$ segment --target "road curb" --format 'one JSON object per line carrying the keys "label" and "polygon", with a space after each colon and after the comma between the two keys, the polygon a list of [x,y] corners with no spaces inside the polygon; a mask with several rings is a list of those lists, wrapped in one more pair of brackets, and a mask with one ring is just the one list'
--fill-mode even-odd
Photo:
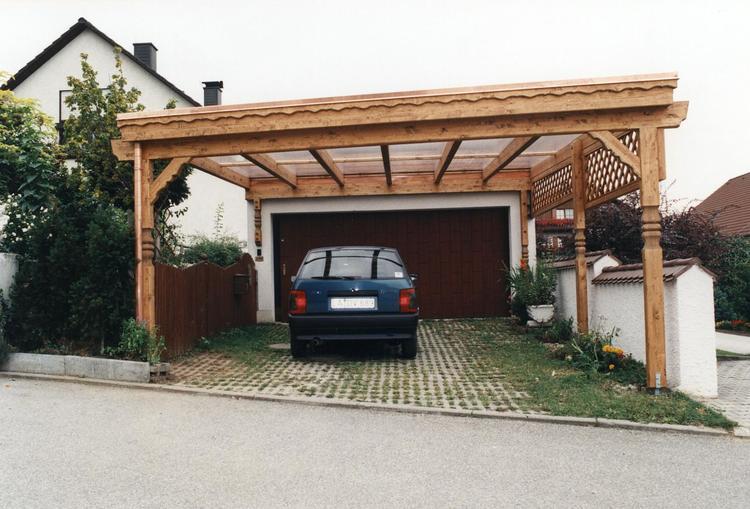
{"label": "road curb", "polygon": [[632,421],[591,417],[559,416],[543,414],[527,414],[515,412],[499,412],[420,407],[380,403],[342,401],[243,393],[148,383],[128,382],[84,378],[3,371],[0,376],[47,381],[53,381],[119,388],[215,397],[323,407],[331,407],[361,410],[368,410],[417,415],[437,415],[455,417],[520,421],[606,428],[623,430],[686,434],[719,437],[732,437],[750,440],[750,432],[749,428],[737,427],[734,432],[719,429],[695,426],[652,423],[641,423]]}

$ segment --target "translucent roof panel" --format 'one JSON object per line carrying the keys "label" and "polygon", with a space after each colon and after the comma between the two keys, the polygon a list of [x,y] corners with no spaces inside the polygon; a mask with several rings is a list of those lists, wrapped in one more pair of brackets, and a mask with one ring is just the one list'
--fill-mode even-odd
{"label": "translucent roof panel", "polygon": [[441,142],[433,142],[431,143],[423,143],[399,145],[391,145],[389,149],[391,162],[391,166],[393,173],[411,173],[434,172],[443,151],[445,144]]}
{"label": "translucent roof panel", "polygon": [[[435,171],[447,142],[431,142],[410,144],[390,145],[389,150],[392,172],[396,174],[427,173]],[[496,139],[468,140],[462,142],[449,167],[448,171],[481,171],[511,143],[514,138],[500,138]],[[337,166],[347,175],[382,174],[384,170],[380,145],[379,146],[336,148],[327,150]],[[541,137],[507,165],[507,169],[527,169],[545,160],[575,139],[578,135],[553,135]],[[266,154],[280,165],[301,177],[310,176],[321,176],[328,175],[309,151],[291,151]],[[224,166],[231,167],[252,178],[272,178],[268,172],[254,165],[240,156],[224,156],[212,158]]]}

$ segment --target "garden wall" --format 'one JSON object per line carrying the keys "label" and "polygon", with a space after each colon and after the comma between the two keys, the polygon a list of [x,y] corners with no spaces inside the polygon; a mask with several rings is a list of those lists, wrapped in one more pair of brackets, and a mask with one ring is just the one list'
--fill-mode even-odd
{"label": "garden wall", "polygon": [[222,330],[256,323],[257,309],[257,280],[252,257],[245,253],[239,261],[229,267],[220,267],[212,263],[204,262],[183,268],[160,264],[155,264],[155,290],[156,322],[159,333],[165,337],[167,350],[165,354],[167,358],[172,358],[192,349],[200,338],[212,335]]}
{"label": "garden wall", "polygon": [[0,288],[5,299],[8,299],[13,281],[18,268],[18,263],[17,261],[18,255],[9,253],[0,253]]}
{"label": "garden wall", "polygon": [[[668,386],[697,396],[717,397],[716,345],[713,300],[714,275],[702,267],[698,259],[665,261],[664,274],[667,377]],[[611,265],[593,263],[589,271],[589,312],[591,328],[606,331],[617,328],[619,332],[615,344],[645,363],[645,348],[642,268],[640,264],[622,265],[618,263]],[[558,313],[561,318],[572,317],[575,321],[575,268],[563,267],[558,269]]]}

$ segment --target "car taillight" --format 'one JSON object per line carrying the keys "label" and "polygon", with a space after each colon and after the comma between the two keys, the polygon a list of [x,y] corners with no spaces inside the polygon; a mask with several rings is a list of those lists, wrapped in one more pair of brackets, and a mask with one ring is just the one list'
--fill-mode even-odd
{"label": "car taillight", "polygon": [[289,307],[289,314],[293,315],[306,313],[307,300],[305,292],[302,290],[293,290],[290,292]]}
{"label": "car taillight", "polygon": [[399,296],[399,302],[400,312],[405,313],[415,313],[418,311],[417,306],[416,291],[412,287],[407,289],[401,289]]}

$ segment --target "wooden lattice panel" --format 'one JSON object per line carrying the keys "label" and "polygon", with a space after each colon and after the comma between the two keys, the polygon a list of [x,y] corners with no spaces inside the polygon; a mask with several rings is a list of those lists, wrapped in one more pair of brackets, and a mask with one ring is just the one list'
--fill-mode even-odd
{"label": "wooden lattice panel", "polygon": [[532,183],[532,194],[533,214],[536,215],[541,212],[549,210],[557,205],[564,203],[572,198],[572,165],[568,164]]}
{"label": "wooden lattice panel", "polygon": [[[613,152],[603,146],[586,155],[586,195],[587,207],[604,202],[631,191],[637,187],[639,178],[633,171],[631,167],[622,162]],[[638,155],[639,146],[638,131],[634,129],[619,137],[620,141],[634,154]]]}

